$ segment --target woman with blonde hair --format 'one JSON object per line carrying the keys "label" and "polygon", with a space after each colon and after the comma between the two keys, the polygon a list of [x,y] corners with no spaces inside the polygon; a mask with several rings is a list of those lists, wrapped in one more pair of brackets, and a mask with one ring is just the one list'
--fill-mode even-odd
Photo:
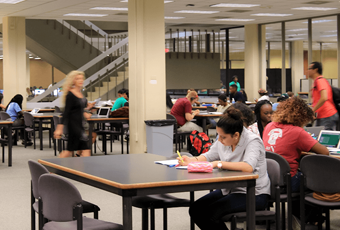
{"label": "woman with blonde hair", "polygon": [[84,128],[85,119],[91,118],[91,113],[89,110],[93,105],[93,103],[87,104],[87,99],[83,96],[82,91],[84,79],[84,72],[78,71],[72,71],[66,76],[66,80],[63,86],[63,90],[62,101],[65,105],[65,109],[63,115],[62,124],[58,125],[54,134],[54,138],[60,138],[63,133],[65,127],[68,134],[68,139],[67,150],[63,151],[60,155],[61,158],[71,156],[74,151],[81,151],[81,156],[91,156],[90,149],[88,144],[88,140],[89,140]]}

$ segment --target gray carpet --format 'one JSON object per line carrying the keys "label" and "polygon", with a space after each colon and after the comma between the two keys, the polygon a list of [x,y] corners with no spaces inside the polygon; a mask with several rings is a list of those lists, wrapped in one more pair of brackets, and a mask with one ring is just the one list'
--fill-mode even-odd
{"label": "gray carpet", "polygon": [[[26,230],[30,229],[30,175],[27,162],[30,159],[36,160],[41,159],[55,158],[53,149],[48,148],[48,133],[44,133],[44,150],[40,151],[38,148],[34,150],[32,146],[26,148],[19,142],[18,146],[13,146],[13,160],[12,167],[7,167],[7,155],[5,155],[5,163],[0,164],[0,178],[1,182],[0,191],[1,198],[0,205],[0,219],[1,229],[8,230]],[[98,205],[102,209],[99,213],[99,219],[118,223],[122,224],[122,204],[121,197],[77,182],[72,181],[79,190],[83,198]],[[188,230],[190,225],[189,217],[187,208],[173,208],[168,210],[168,230]],[[137,208],[133,208],[133,229],[141,229],[141,210]],[[340,220],[339,211],[331,211],[331,229],[340,229]],[[156,210],[156,229],[163,229],[162,210]],[[121,154],[120,141],[115,141],[113,149],[114,152],[108,154]],[[195,197],[198,198],[209,192],[207,191],[195,192]],[[178,193],[177,196],[189,199],[189,193]],[[97,152],[96,157],[100,157],[101,154],[97,147]],[[265,229],[265,226],[258,226],[257,229]],[[89,217],[92,217],[92,214],[85,214]],[[273,223],[271,229],[275,229]],[[98,145],[101,146],[100,140]],[[239,227],[243,227],[242,223]]]}

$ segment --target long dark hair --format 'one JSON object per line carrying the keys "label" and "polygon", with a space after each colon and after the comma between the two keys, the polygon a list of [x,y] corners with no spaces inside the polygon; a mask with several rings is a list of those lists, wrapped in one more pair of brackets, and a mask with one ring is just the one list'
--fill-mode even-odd
{"label": "long dark hair", "polygon": [[20,94],[18,94],[14,96],[11,100],[6,107],[5,111],[7,111],[9,104],[13,102],[17,103],[22,110],[22,106],[23,96]]}
{"label": "long dark hair", "polygon": [[271,106],[272,106],[271,102],[267,100],[262,100],[260,101],[256,104],[255,109],[254,111],[258,127],[258,129],[260,133],[261,139],[262,139],[264,127],[263,128],[261,117],[261,107],[266,104],[270,105]]}
{"label": "long dark hair", "polygon": [[232,107],[229,107],[225,112],[223,116],[221,116],[221,117],[217,123],[217,127],[221,128],[224,132],[226,134],[231,134],[232,137],[237,131],[241,136],[243,129],[243,123],[242,114],[239,110]]}

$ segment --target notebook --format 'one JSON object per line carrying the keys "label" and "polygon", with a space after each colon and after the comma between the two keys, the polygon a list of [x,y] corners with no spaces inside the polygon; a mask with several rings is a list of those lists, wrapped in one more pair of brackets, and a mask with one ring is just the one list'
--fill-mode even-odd
{"label": "notebook", "polygon": [[319,135],[320,131],[325,129],[325,127],[323,126],[316,126],[314,127],[304,127],[304,130],[310,134],[315,140],[317,140]]}
{"label": "notebook", "polygon": [[340,135],[340,131],[339,131],[321,130],[319,134],[318,139],[319,143],[327,147],[329,151],[340,151],[339,146]]}
{"label": "notebook", "polygon": [[35,108],[33,109],[32,109],[30,113],[33,114],[37,114],[39,112],[40,108]]}
{"label": "notebook", "polygon": [[99,99],[95,99],[94,102],[95,102],[94,106],[98,106],[101,99],[102,98],[97,98]]}
{"label": "notebook", "polygon": [[107,118],[109,117],[110,109],[111,108],[105,107],[101,107],[98,112],[98,114],[95,114],[90,117],[92,118]]}

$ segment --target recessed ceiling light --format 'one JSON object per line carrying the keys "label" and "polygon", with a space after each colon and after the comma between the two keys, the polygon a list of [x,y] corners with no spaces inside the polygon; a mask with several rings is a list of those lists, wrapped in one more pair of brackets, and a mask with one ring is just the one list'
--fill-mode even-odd
{"label": "recessed ceiling light", "polygon": [[104,17],[109,15],[107,14],[90,14],[74,13],[68,13],[70,14],[65,14],[62,16],[76,16],[91,17]]}
{"label": "recessed ceiling light", "polygon": [[166,3],[170,3],[174,1],[164,1],[165,5]]}
{"label": "recessed ceiling light", "polygon": [[298,28],[300,29],[296,29],[286,30],[286,32],[291,32],[304,31],[308,30],[308,28]]}
{"label": "recessed ceiling light", "polygon": [[318,7],[300,7],[296,8],[292,8],[292,10],[307,10],[320,11],[324,11],[335,10],[338,8],[334,8]]}
{"label": "recessed ceiling light", "polygon": [[253,21],[256,19],[242,19],[230,18],[227,18],[223,19],[217,19],[214,21],[231,21],[238,22],[236,21],[243,22],[249,21]]}
{"label": "recessed ceiling light", "polygon": [[42,58],[39,57],[37,57],[33,59],[39,60]]}
{"label": "recessed ceiling light", "polygon": [[250,16],[266,16],[277,17],[281,17],[290,16],[294,14],[282,14],[268,13],[259,13],[257,14],[253,14]]}
{"label": "recessed ceiling light", "polygon": [[[334,21],[336,20],[312,20],[312,24],[317,23],[321,23]],[[309,23],[307,22],[302,22],[305,23]]]}
{"label": "recessed ceiling light", "polygon": [[173,13],[186,13],[201,14],[210,14],[219,13],[219,11],[205,11],[189,10],[179,10],[181,11],[176,11]]}
{"label": "recessed ceiling light", "polygon": [[319,37],[336,37],[337,35],[338,34],[334,34],[332,35],[323,35]]}
{"label": "recessed ceiling light", "polygon": [[95,8],[90,8],[90,10],[106,10],[121,11],[128,11],[128,8],[124,8],[110,7],[93,7]]}
{"label": "recessed ceiling light", "polygon": [[175,19],[173,20],[178,19],[182,19],[186,17],[164,17],[164,19]]}
{"label": "recessed ceiling light", "polygon": [[9,4],[16,4],[24,1],[26,0],[0,0],[0,3]]}
{"label": "recessed ceiling light", "polygon": [[34,56],[29,56],[29,59],[32,59],[33,57]]}
{"label": "recessed ceiling light", "polygon": [[259,4],[233,4],[225,3],[222,3],[218,4],[210,5],[210,7],[228,7],[239,8],[243,8],[241,7],[246,8],[260,6]]}

